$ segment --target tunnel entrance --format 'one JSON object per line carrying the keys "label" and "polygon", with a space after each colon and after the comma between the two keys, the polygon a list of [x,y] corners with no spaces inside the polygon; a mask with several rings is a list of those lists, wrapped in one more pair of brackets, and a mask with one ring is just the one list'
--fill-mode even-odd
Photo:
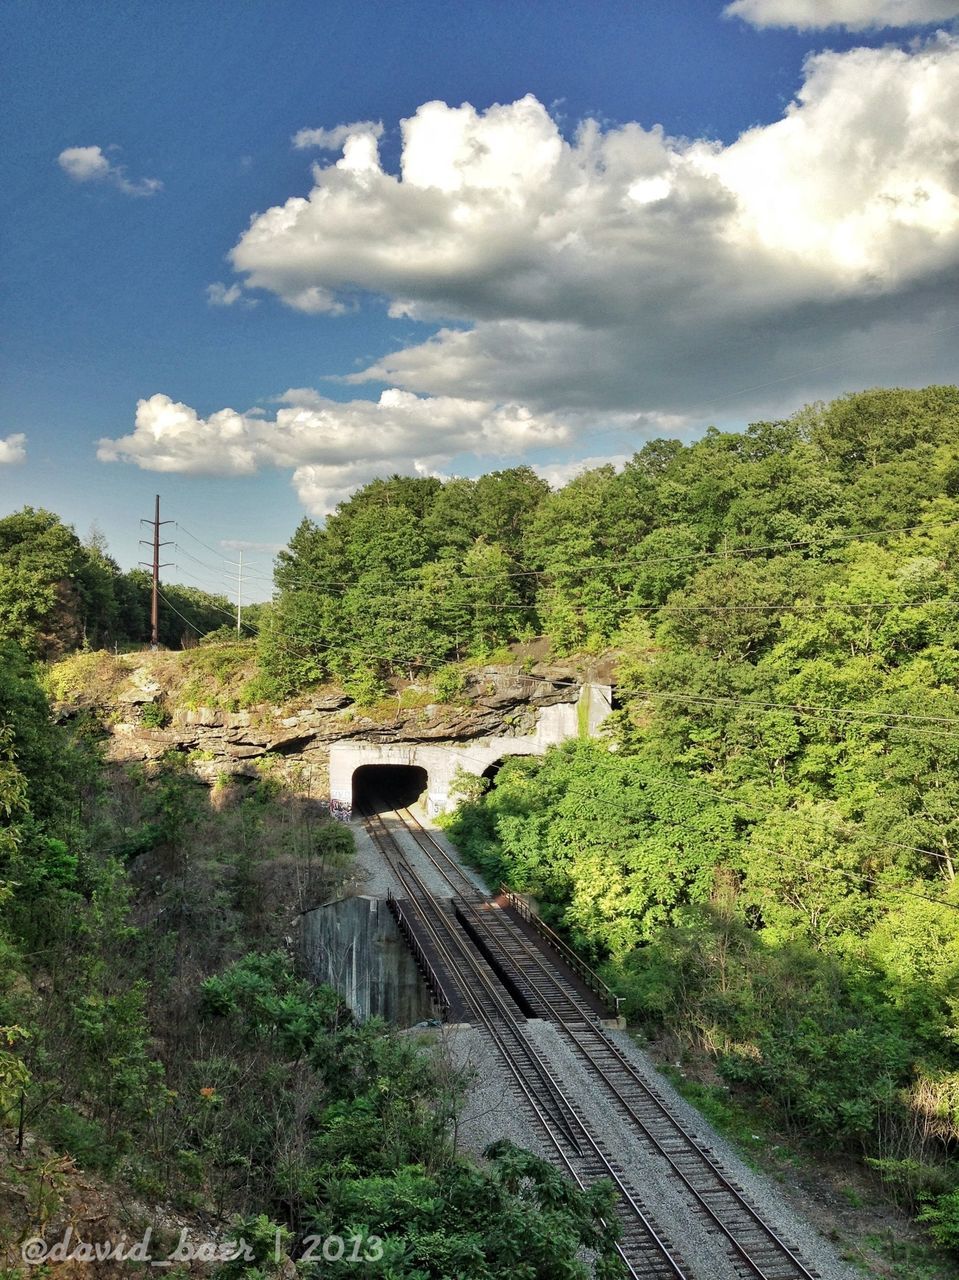
{"label": "tunnel entrance", "polygon": [[379,812],[412,805],[427,789],[428,777],[426,770],[420,766],[380,764],[359,766],[354,772],[352,781],[354,813]]}
{"label": "tunnel entrance", "polygon": [[507,760],[524,759],[533,759],[537,757],[521,755],[509,755],[501,758],[491,763],[483,772],[481,776],[487,783],[487,790],[495,787],[499,773],[503,766]]}
{"label": "tunnel entrance", "polygon": [[488,787],[492,787],[495,783],[498,774],[504,762],[502,758],[491,764],[483,770],[481,777],[487,781]]}

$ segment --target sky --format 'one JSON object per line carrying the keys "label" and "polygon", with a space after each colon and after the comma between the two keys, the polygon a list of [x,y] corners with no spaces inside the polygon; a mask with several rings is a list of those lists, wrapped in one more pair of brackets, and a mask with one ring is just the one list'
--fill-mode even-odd
{"label": "sky", "polygon": [[711,424],[733,429],[862,387],[955,382],[959,320],[959,0],[403,0],[243,0],[7,1],[0,16],[0,515],[28,504],[56,510],[84,536],[95,521],[124,568],[139,559],[140,522],[161,494],[171,579],[230,592],[241,547],[253,595],[267,595],[270,559],[305,515],[318,520],[372,476],[392,474],[465,475],[528,462],[557,485],[585,465],[621,461],[657,435],[694,439]]}

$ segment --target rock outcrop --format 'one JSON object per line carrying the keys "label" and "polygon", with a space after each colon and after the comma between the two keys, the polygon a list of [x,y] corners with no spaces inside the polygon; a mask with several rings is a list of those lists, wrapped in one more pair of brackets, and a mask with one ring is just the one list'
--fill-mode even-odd
{"label": "rock outcrop", "polygon": [[142,667],[133,666],[125,683],[104,702],[82,697],[56,707],[59,718],[69,718],[82,709],[94,713],[107,731],[106,757],[117,762],[152,762],[172,752],[183,754],[198,777],[210,784],[225,777],[237,779],[275,776],[292,789],[319,797],[328,795],[330,746],[351,739],[373,744],[453,744],[483,738],[524,737],[534,733],[542,708],[578,701],[582,681],[570,668],[540,666],[527,673],[513,667],[489,666],[470,671],[455,702],[421,704],[428,691],[409,688],[395,696],[395,710],[385,700],[373,709],[360,708],[342,691],[324,689],[284,707],[262,705],[243,710],[227,710],[213,706],[177,707],[175,690],[165,687],[146,661]]}

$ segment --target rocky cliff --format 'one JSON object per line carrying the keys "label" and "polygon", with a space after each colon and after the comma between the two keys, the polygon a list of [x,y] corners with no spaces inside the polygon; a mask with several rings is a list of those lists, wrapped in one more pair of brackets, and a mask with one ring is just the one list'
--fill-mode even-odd
{"label": "rocky cliff", "polygon": [[371,708],[360,707],[339,689],[324,688],[283,707],[262,704],[236,710],[233,698],[225,705],[197,705],[195,692],[189,705],[182,705],[183,673],[172,660],[185,655],[143,655],[99,656],[99,679],[74,688],[54,706],[59,717],[66,719],[83,712],[94,715],[107,732],[107,758],[120,762],[152,762],[171,752],[183,754],[198,777],[211,784],[222,778],[276,777],[293,790],[321,798],[328,795],[330,745],[351,739],[376,744],[424,743],[453,744],[481,738],[523,736],[534,732],[542,708],[578,700],[583,677],[573,666],[537,665],[525,672],[517,666],[485,666],[464,672],[461,688],[452,702],[433,701],[429,687],[408,686]]}

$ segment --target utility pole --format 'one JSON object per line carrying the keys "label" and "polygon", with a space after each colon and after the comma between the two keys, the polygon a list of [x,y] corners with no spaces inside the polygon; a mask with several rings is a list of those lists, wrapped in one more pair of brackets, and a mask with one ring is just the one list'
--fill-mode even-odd
{"label": "utility pole", "polygon": [[[169,520],[160,521],[160,495],[155,496],[155,512],[153,520],[141,519],[141,524],[151,524],[153,529],[152,544],[152,588],[151,611],[151,649],[155,651],[158,647],[159,599],[159,572],[161,567],[169,567],[169,562],[161,565],[159,557],[161,547],[172,543],[160,541],[160,526],[174,522]],[[142,538],[139,544],[150,546],[152,542]],[[143,561],[139,562],[146,567],[151,567]]]}
{"label": "utility pole", "polygon": [[237,610],[236,630],[239,639],[241,635],[242,607],[242,549],[239,550],[238,571]]}

